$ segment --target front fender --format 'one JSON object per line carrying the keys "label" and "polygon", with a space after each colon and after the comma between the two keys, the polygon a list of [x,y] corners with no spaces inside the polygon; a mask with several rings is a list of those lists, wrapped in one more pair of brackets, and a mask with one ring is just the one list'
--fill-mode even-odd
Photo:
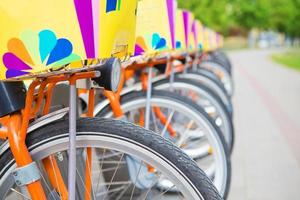
{"label": "front fender", "polygon": [[[123,96],[132,92],[139,91],[143,90],[142,89],[142,85],[139,81],[138,83],[136,83],[131,86],[126,87],[122,90],[121,95],[122,96]],[[103,109],[108,105],[109,105],[109,100],[106,99],[101,101],[95,106],[94,112],[94,116],[95,116]],[[153,78],[153,82],[156,82],[161,80],[167,77],[163,74],[158,76],[157,76]],[[87,99],[85,100],[84,100],[85,98],[82,99],[87,103]]]}
{"label": "front fender", "polygon": [[[53,122],[63,118],[64,116],[68,114],[69,110],[69,108],[64,108],[50,113],[37,119],[29,125],[27,132],[28,133],[32,132],[37,129]],[[7,150],[9,149],[8,139],[0,146],[0,156]]]}

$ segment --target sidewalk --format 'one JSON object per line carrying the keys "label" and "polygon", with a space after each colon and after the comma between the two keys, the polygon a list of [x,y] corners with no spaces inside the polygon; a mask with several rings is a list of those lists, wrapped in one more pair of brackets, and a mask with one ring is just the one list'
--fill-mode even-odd
{"label": "sidewalk", "polygon": [[264,51],[244,50],[246,51],[229,52],[230,58],[233,62],[235,83],[235,94],[233,99],[235,112],[234,114],[236,138],[234,152],[232,158],[232,165],[233,175],[229,200],[269,200],[286,199],[293,200],[300,199],[299,193],[300,189],[300,73],[280,66],[272,62],[270,58],[272,51]]}

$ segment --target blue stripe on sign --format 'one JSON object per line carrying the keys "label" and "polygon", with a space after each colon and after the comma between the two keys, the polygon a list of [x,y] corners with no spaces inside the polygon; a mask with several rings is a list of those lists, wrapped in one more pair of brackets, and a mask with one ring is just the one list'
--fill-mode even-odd
{"label": "blue stripe on sign", "polygon": [[106,2],[106,11],[107,13],[113,11],[115,11],[117,6],[117,0],[106,0],[107,4]]}

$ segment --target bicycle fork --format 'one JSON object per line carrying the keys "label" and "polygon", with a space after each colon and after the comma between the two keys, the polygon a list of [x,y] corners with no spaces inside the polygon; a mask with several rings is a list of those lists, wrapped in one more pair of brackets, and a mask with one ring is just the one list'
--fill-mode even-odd
{"label": "bicycle fork", "polygon": [[[69,165],[69,177],[68,175],[69,192],[66,188],[62,177],[54,156],[49,156],[42,160],[45,169],[48,175],[51,184],[57,193],[56,194],[50,193],[54,199],[59,198],[63,200],[69,199],[74,200],[75,198],[76,157],[76,105],[76,80],[80,78],[85,78],[94,77],[93,73],[87,72],[78,76],[64,77],[58,77],[51,79],[42,81],[40,80],[35,80],[29,87],[26,98],[26,104],[24,110],[1,119],[2,127],[0,127],[0,138],[8,139],[11,151],[18,167],[13,172],[13,176],[17,185],[22,189],[26,186],[32,200],[46,200],[46,196],[40,180],[41,174],[35,162],[34,163],[25,143],[29,121],[34,117],[41,107],[44,97],[46,97],[42,114],[44,115],[49,113],[49,109],[51,102],[51,98],[54,86],[57,82],[70,80],[70,120],[69,118],[70,128]],[[91,117],[93,116],[94,96],[94,90],[91,88],[89,98],[89,106],[87,116]],[[90,173],[91,168],[86,169],[86,184],[87,188],[91,188]],[[86,162],[90,167],[91,159],[91,149],[87,148],[87,158]],[[90,199],[90,190],[87,190],[86,199]],[[37,97],[35,94],[35,89],[39,86]],[[45,93],[45,89],[48,84],[48,91]],[[27,197],[20,193],[25,198],[30,198]]]}
{"label": "bicycle fork", "polygon": [[[5,126],[7,127],[6,133],[0,135],[7,139],[8,139],[11,151],[15,159],[17,166],[13,173],[13,176],[17,185],[22,188],[22,187],[26,186],[33,200],[46,200],[46,196],[43,190],[40,180],[40,174],[36,164],[32,159],[30,154],[25,143],[27,129],[31,115],[32,105],[34,101],[34,91],[37,86],[40,85],[39,81],[34,81],[30,86],[26,98],[26,105],[23,114],[17,113],[10,115],[7,119]],[[25,176],[25,174],[30,174],[30,176]]]}
{"label": "bicycle fork", "polygon": [[145,128],[148,129],[150,128],[150,120],[151,104],[152,87],[152,78],[153,66],[150,66],[148,69],[147,85],[146,102],[145,119]]}
{"label": "bicycle fork", "polygon": [[[143,74],[142,75],[141,80],[142,78],[142,89],[147,91],[146,96],[146,106],[144,116],[144,126],[146,129],[150,129],[150,118],[152,110],[161,123],[165,125],[166,128],[172,137],[176,137],[176,133],[175,131],[166,117],[159,107],[153,106],[153,110],[151,104],[152,91],[153,85],[152,87],[153,73],[153,66],[154,65],[150,64],[147,75]],[[173,83],[174,81],[174,70],[171,61],[171,59],[168,59],[168,66],[169,64],[171,74],[170,75],[170,82]],[[173,89],[171,86],[170,90],[173,91]]]}

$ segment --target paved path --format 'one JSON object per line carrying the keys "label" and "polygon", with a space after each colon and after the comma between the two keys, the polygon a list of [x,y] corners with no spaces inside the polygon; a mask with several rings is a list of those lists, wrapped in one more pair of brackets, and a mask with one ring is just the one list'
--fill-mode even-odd
{"label": "paved path", "polygon": [[236,133],[236,141],[232,160],[233,176],[229,200],[296,200],[300,199],[300,73],[280,66],[271,61],[270,56],[275,51],[263,50],[265,51],[246,50],[242,51],[230,52],[229,55],[234,65],[235,91],[235,96],[233,100],[235,108],[235,114],[234,118]]}

